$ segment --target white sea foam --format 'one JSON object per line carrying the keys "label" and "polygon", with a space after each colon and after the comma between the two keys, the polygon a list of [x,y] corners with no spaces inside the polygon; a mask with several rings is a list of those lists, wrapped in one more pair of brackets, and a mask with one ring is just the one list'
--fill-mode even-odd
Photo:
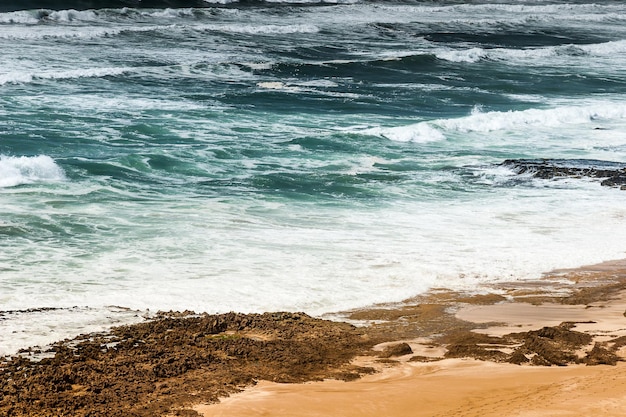
{"label": "white sea foam", "polygon": [[0,85],[9,84],[13,84],[30,83],[37,80],[45,80],[56,79],[60,80],[65,79],[90,78],[97,78],[109,76],[118,76],[133,70],[130,68],[92,68],[88,69],[70,69],[62,71],[45,71],[32,73],[20,71],[13,71],[6,73],[0,75]]}
{"label": "white sea foam", "polygon": [[17,40],[58,39],[94,39],[118,36],[121,34],[154,32],[167,32],[179,28],[179,26],[173,25],[166,25],[108,26],[105,27],[92,25],[70,26],[21,26],[5,28],[0,34],[0,39]]}
{"label": "white sea foam", "polygon": [[611,120],[621,120],[626,119],[626,103],[594,103],[584,106],[566,106],[549,109],[533,109],[518,111],[498,112],[483,112],[476,108],[469,116],[451,119],[441,119],[416,123],[411,125],[395,127],[376,127],[360,131],[360,133],[378,135],[398,142],[414,142],[421,143],[444,140],[447,135],[457,132],[488,132],[504,130],[517,131],[530,127],[539,128],[564,126]]}
{"label": "white sea foam", "polygon": [[235,24],[231,25],[204,25],[195,28],[213,31],[230,32],[234,33],[267,35],[278,34],[303,33],[317,33],[320,29],[316,25],[308,24],[282,25],[271,24],[265,25],[252,25]]}
{"label": "white sea foam", "polygon": [[361,133],[385,137],[391,140],[401,142],[409,142],[424,143],[444,140],[445,136],[441,131],[431,124],[426,122],[422,122],[412,125],[387,128],[378,127],[364,130]]}
{"label": "white sea foam", "polygon": [[486,58],[488,56],[488,52],[482,48],[472,48],[465,50],[447,50],[441,51],[436,53],[437,58],[453,62],[463,62],[474,63]]}
{"label": "white sea foam", "polygon": [[[122,111],[135,113],[141,111],[151,110],[164,111],[191,111],[195,110],[206,109],[207,106],[193,102],[178,100],[180,101],[154,98],[136,98],[103,96],[95,94],[86,94],[67,97],[31,97],[22,99],[22,102],[26,102],[43,104],[54,106],[67,105],[74,109],[78,110],[94,112],[118,112]],[[217,104],[213,104],[212,109],[218,109]]]}
{"label": "white sea foam", "polygon": [[614,104],[601,104],[586,106],[569,106],[550,109],[532,109],[521,111],[497,112],[488,112],[474,111],[471,115],[464,118],[439,120],[434,123],[448,131],[469,132],[488,132],[498,130],[515,130],[522,129],[528,126],[545,127],[554,127],[569,124],[575,124],[588,123],[593,121],[611,119],[626,119],[626,104],[622,103]]}
{"label": "white sea foam", "polygon": [[[377,3],[371,7],[376,13],[369,16],[372,22],[386,22],[394,20],[399,22],[409,20],[415,15],[419,15],[422,22],[443,23],[456,27],[462,27],[468,25],[474,28],[478,26],[489,27],[500,27],[513,24],[535,26],[546,24],[551,25],[561,21],[584,25],[605,22],[612,24],[623,22],[626,18],[623,5],[617,4],[574,4],[570,3],[560,4],[538,4],[534,5],[507,3],[492,3],[474,4],[468,3],[452,5],[404,5]],[[359,20],[367,16],[362,15]]]}
{"label": "white sea foam", "polygon": [[4,28],[0,33],[0,39],[13,40],[27,40],[50,39],[89,39],[100,38],[108,36],[115,36],[124,31],[120,28],[82,27],[64,27],[42,26],[38,27],[22,26]]}
{"label": "white sea foam", "polygon": [[267,62],[243,62],[242,65],[244,65],[251,69],[256,70],[268,70],[272,68],[272,64],[273,63],[265,61]]}
{"label": "white sea foam", "polygon": [[605,56],[612,57],[617,55],[626,53],[626,40],[621,40],[619,41],[612,41],[603,43],[582,45],[578,45],[577,48],[578,48],[592,56]]}
{"label": "white sea foam", "polygon": [[82,307],[74,307],[58,309],[39,309],[19,311],[0,312],[0,320],[3,330],[0,334],[0,356],[13,354],[22,348],[39,346],[44,347],[52,343],[81,334],[87,334],[102,331],[113,325],[121,325],[135,323],[141,321],[148,312],[141,312],[115,307],[107,307],[98,309]]}
{"label": "white sea foam", "polygon": [[45,20],[60,22],[75,22],[73,21],[90,22],[100,20],[98,15],[95,11],[91,10],[80,11],[72,9],[67,10],[53,11],[46,15],[44,19]]}
{"label": "white sea foam", "polygon": [[[527,64],[529,59],[537,61],[538,64],[544,64],[546,59],[557,58],[577,57],[587,60],[591,57],[601,57],[616,58],[626,53],[626,40],[620,40],[594,44],[575,45],[571,44],[565,45],[536,48],[513,49],[507,48],[493,48],[489,49],[473,47],[473,48],[457,50],[453,49],[436,50],[435,55],[440,59],[455,62],[460,62],[475,63],[486,59],[498,61],[524,60]],[[563,65],[568,65],[571,61],[563,61]],[[550,61],[550,65],[556,65],[555,61]]]}
{"label": "white sea foam", "polygon": [[286,85],[286,84],[282,82],[273,81],[271,82],[261,82],[257,83],[257,86],[264,89],[277,90],[290,90],[290,89],[296,92],[300,90],[295,87],[290,87]]}
{"label": "white sea foam", "polygon": [[581,4],[568,3],[560,4],[522,4],[500,3],[494,4],[466,4],[458,6],[452,6],[462,10],[467,10],[476,13],[485,13],[490,14],[500,12],[505,12],[513,14],[523,14],[536,16],[538,17],[544,14],[555,16],[574,16],[605,15],[613,11],[618,12],[623,10],[623,6],[618,4],[612,4],[605,5],[593,3]]}
{"label": "white sea foam", "polygon": [[195,13],[194,9],[186,8],[179,8],[175,9],[169,8],[161,9],[156,11],[148,12],[143,12],[142,14],[146,15],[153,18],[164,19],[168,19],[185,18],[194,17],[194,13]]}
{"label": "white sea foam", "polygon": [[364,97],[365,96],[353,93],[330,91],[325,89],[335,87],[338,85],[330,80],[313,80],[304,82],[286,83],[278,81],[261,82],[257,83],[257,87],[268,90],[277,90],[286,93],[298,94],[301,93],[308,93],[325,96],[336,97],[340,97],[350,99],[355,99]]}
{"label": "white sea foam", "polygon": [[65,179],[64,171],[57,165],[51,157],[43,155],[32,157],[17,157],[0,155],[0,188],[14,187],[18,185],[27,184],[38,182],[52,182],[61,181]]}
{"label": "white sea foam", "polygon": [[302,82],[301,82],[297,85],[308,87],[331,88],[338,87],[337,83],[333,81],[324,79],[318,79],[316,80],[310,80]]}
{"label": "white sea foam", "polygon": [[[496,24],[516,22],[536,23],[560,19],[585,22],[614,21],[625,20],[623,6],[616,4],[538,4],[534,5],[498,4],[466,4],[441,6],[435,5],[413,5],[375,4],[361,8],[361,0],[267,0],[268,3],[317,4],[331,4],[346,5],[359,4],[359,9],[351,10],[351,16],[359,22],[413,21],[416,14],[426,21],[441,21],[474,24],[489,23]],[[202,13],[211,14],[211,10],[204,11],[199,9],[175,9],[149,10],[125,8],[95,11],[89,10],[85,11],[69,10],[38,12],[31,11],[0,13],[0,23],[34,24],[47,20],[63,23],[90,22],[110,22],[129,14],[152,19],[193,18]],[[206,0],[207,5],[237,3],[237,0]],[[220,13],[239,13],[237,9],[220,10]],[[331,16],[335,13],[330,9]]]}
{"label": "white sea foam", "polygon": [[0,24],[28,24],[30,25],[39,23],[39,17],[34,13],[30,11],[19,11],[15,12],[0,13]]}
{"label": "white sea foam", "polygon": [[[195,205],[191,203],[162,205],[154,212],[129,213],[130,202],[111,203],[103,206],[76,207],[76,216],[107,221],[97,226],[110,233],[98,233],[98,244],[108,249],[83,251],[82,244],[58,252],[52,242],[39,242],[31,249],[37,248],[38,258],[47,260],[36,264],[13,260],[13,271],[4,269],[5,284],[12,283],[2,295],[6,309],[23,309],[29,306],[122,305],[137,309],[192,309],[211,312],[235,310],[254,311],[297,309],[316,314],[391,300],[400,300],[435,286],[475,290],[477,285],[505,279],[536,278],[553,268],[567,267],[619,257],[623,253],[626,234],[623,219],[626,214],[620,191],[583,183],[584,190],[510,189],[475,199],[441,202],[400,203],[379,210],[331,207],[294,207],[290,204],[255,201],[241,208],[241,200],[229,204],[204,200]],[[381,161],[365,160],[358,170],[367,170]],[[574,251],[573,242],[585,242],[584,248]],[[510,205],[512,198],[520,204],[519,210]],[[604,201],[599,213],[597,200]]]}

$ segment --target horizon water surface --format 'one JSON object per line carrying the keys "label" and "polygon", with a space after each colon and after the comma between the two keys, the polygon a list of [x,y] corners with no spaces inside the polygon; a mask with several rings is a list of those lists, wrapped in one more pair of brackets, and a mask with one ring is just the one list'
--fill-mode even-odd
{"label": "horizon water surface", "polygon": [[190,309],[201,312],[299,310],[315,315],[406,299],[436,287],[476,290],[483,284],[538,278],[543,272],[625,257],[626,243],[626,192],[583,179],[543,180],[517,174],[500,165],[506,158],[553,158],[626,162],[626,5],[619,1],[403,2],[354,1],[240,4],[236,2],[204,8],[158,9],[27,10],[0,14],[0,354],[137,319],[149,311]]}

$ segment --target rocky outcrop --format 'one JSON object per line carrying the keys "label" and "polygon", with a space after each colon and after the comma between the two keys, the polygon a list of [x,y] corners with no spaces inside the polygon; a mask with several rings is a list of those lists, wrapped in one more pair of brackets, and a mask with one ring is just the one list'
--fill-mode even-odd
{"label": "rocky outcrop", "polygon": [[407,355],[413,353],[413,352],[409,344],[405,342],[401,342],[403,343],[394,344],[386,347],[379,355],[382,358],[388,358]]}
{"label": "rocky outcrop", "polygon": [[618,187],[622,189],[626,189],[626,164],[616,162],[581,159],[510,159],[504,161],[501,165],[509,168],[518,174],[529,174],[536,178],[547,179],[570,178],[585,178],[598,179],[603,186]]}
{"label": "rocky outcrop", "polygon": [[[20,355],[0,361],[0,416],[26,417],[39,416],[78,416],[145,417],[170,415],[188,404],[209,403],[254,384],[261,379],[279,382],[300,382],[330,378],[349,380],[374,370],[349,364],[355,355],[369,350],[374,342],[366,339],[360,330],[348,324],[315,319],[301,313],[286,313],[201,315],[172,313],[148,322],[115,328],[105,334],[90,334],[57,343],[45,352],[22,351]],[[187,409],[184,416],[199,415]]]}
{"label": "rocky outcrop", "polygon": [[572,330],[576,324],[571,322],[565,322],[557,326],[545,327],[538,330],[510,334],[500,337],[495,337],[469,331],[463,331],[444,336],[441,341],[447,344],[445,358],[472,358],[497,362],[506,362],[520,365],[525,364],[536,366],[566,366],[570,364],[607,365],[614,365],[623,359],[616,353],[622,346],[619,338],[603,343],[593,343],[593,337],[589,334]]}

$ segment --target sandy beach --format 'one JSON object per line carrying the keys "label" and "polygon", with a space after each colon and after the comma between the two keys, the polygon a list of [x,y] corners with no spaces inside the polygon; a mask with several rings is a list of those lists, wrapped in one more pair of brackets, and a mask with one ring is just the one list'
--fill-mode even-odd
{"label": "sandy beach", "polygon": [[203,416],[300,416],[304,417],[333,416],[395,416],[517,416],[521,417],[556,416],[623,416],[626,409],[626,365],[588,367],[580,365],[554,368],[525,367],[472,360],[448,359],[434,365],[416,364],[404,364],[354,382],[329,381],[296,385],[261,383],[256,387],[227,399],[217,405],[195,407]]}
{"label": "sandy beach", "polygon": [[[195,410],[206,417],[244,416],[347,416],[515,416],[520,417],[553,416],[623,416],[626,412],[626,364],[588,366],[584,364],[570,364],[566,366],[531,366],[463,358],[442,359],[435,362],[410,361],[416,354],[436,358],[444,358],[446,349],[443,345],[433,346],[432,336],[408,341],[414,353],[396,358],[398,363],[377,364],[379,372],[351,382],[329,381],[300,384],[282,384],[261,382],[255,387],[223,400],[219,404],[195,406]],[[576,353],[582,358],[593,346],[608,346],[626,335],[626,294],[623,290],[611,293],[623,274],[623,262],[616,262],[570,271],[556,272],[540,282],[522,284],[524,288],[503,286],[499,292],[510,298],[495,304],[479,305],[462,302],[454,308],[455,318],[485,326],[472,332],[497,337],[516,332],[526,332],[570,322],[574,330],[592,336],[592,341]],[[376,358],[360,358],[361,365],[376,366]],[[626,357],[626,349],[619,347],[613,351],[621,358]],[[568,292],[568,296],[554,298],[553,295]]]}

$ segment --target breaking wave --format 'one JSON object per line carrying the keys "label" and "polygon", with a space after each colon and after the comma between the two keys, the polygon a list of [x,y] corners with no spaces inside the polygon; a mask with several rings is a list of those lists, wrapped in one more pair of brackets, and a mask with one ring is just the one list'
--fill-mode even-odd
{"label": "breaking wave", "polygon": [[626,53],[626,40],[620,40],[601,43],[581,45],[575,45],[571,44],[538,48],[519,49],[499,48],[495,48],[489,49],[476,47],[463,50],[449,50],[437,51],[435,54],[437,58],[453,62],[460,62],[475,63],[484,60],[502,61],[534,59],[542,61],[549,58],[566,56],[577,57],[613,57],[622,55]]}
{"label": "breaking wave", "polygon": [[65,180],[65,174],[61,167],[59,167],[51,157],[44,155],[29,157],[24,156],[16,157],[0,155],[0,188],[4,188],[33,183],[38,182],[53,182]]}
{"label": "breaking wave", "polygon": [[376,127],[360,132],[383,137],[394,141],[424,143],[445,140],[450,133],[459,132],[465,133],[474,132],[488,132],[504,130],[517,130],[529,127],[556,127],[569,124],[577,124],[603,120],[626,119],[626,104],[611,104],[606,103],[587,106],[567,106],[550,109],[531,109],[527,110],[502,112],[498,111],[486,112],[475,110],[469,116],[458,118],[425,121],[410,125],[394,127]]}
{"label": "breaking wave", "polygon": [[259,26],[251,25],[208,25],[200,28],[205,30],[214,31],[248,34],[280,34],[303,33],[316,33],[320,30],[317,26],[308,24],[300,24],[298,25],[257,25]]}
{"label": "breaking wave", "polygon": [[31,73],[14,71],[4,74],[0,74],[0,85],[11,84],[17,84],[30,83],[39,80],[48,80],[52,79],[56,80],[84,78],[99,78],[109,76],[118,76],[128,72],[130,68],[95,68],[91,69],[82,69],[59,71],[55,71]]}

